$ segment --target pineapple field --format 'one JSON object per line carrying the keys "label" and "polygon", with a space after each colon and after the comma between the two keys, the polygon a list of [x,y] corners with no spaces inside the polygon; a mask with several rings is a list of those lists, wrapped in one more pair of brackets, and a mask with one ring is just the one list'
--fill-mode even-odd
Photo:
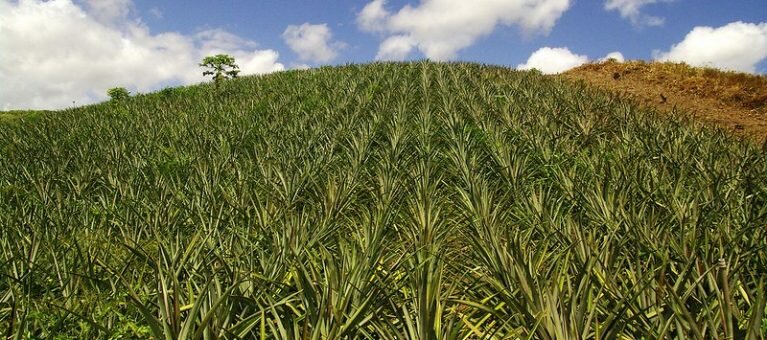
{"label": "pineapple field", "polygon": [[563,79],[483,64],[421,62],[339,66],[239,78],[222,83],[173,88],[100,104],[0,119],[0,335],[8,338],[301,339],[551,339],[764,338],[767,333],[767,153],[762,145],[682,117],[663,115],[608,92]]}

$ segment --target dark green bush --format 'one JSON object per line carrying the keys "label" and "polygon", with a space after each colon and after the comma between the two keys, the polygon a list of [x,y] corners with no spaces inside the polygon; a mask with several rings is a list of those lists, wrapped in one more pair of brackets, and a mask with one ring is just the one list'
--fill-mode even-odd
{"label": "dark green bush", "polygon": [[108,90],[107,93],[111,99],[111,100],[116,102],[125,100],[130,97],[130,93],[126,88],[122,87],[115,87]]}

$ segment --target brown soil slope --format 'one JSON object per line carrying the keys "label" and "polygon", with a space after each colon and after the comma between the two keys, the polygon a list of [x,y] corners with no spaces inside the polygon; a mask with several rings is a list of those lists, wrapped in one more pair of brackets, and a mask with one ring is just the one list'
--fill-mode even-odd
{"label": "brown soil slope", "polygon": [[626,95],[644,104],[654,106],[664,112],[678,112],[691,115],[705,122],[714,124],[729,130],[737,134],[750,137],[759,142],[767,142],[767,77],[733,72],[728,72],[710,68],[700,68],[678,63],[650,63],[639,61],[620,63],[613,61],[608,61],[603,63],[587,64],[571,70],[563,74],[565,78],[576,81],[582,81],[595,86]]}

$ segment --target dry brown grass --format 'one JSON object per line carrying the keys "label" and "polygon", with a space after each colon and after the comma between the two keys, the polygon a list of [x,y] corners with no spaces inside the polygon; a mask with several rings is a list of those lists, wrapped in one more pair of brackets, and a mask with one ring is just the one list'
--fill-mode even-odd
{"label": "dry brown grass", "polygon": [[569,73],[596,72],[600,73],[619,74],[621,78],[632,74],[649,83],[661,85],[677,91],[703,98],[710,98],[720,100],[730,105],[748,109],[764,111],[767,107],[767,77],[763,76],[730,71],[725,71],[713,68],[693,67],[684,63],[650,63],[642,61],[631,61],[623,63],[610,61],[602,63],[587,64],[573,70]]}
{"label": "dry brown grass", "polygon": [[613,61],[587,64],[566,72],[563,77],[573,80],[581,80],[596,86],[626,94],[646,104],[654,105],[664,111],[683,111],[694,115],[702,120],[730,129],[739,134],[755,137],[759,140],[767,139],[767,77],[703,67],[693,67],[684,63],[631,61],[621,63]]}

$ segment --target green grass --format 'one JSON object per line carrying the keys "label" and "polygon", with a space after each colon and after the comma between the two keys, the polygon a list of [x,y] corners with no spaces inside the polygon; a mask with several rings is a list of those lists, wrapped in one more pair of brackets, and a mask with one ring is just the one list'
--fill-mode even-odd
{"label": "green grass", "polygon": [[50,114],[52,113],[52,111],[44,110],[11,110],[9,111],[0,111],[0,122],[7,122],[15,120],[21,118],[33,118],[37,117],[41,115]]}
{"label": "green grass", "polygon": [[761,148],[689,122],[663,117],[607,94],[536,74],[480,65],[419,62],[360,65],[287,72],[228,81],[218,93],[208,84],[135,96],[124,102],[87,106],[0,125],[0,334],[13,338],[304,338],[473,339],[477,338],[600,339],[633,338],[764,338],[767,260],[767,157]]}

